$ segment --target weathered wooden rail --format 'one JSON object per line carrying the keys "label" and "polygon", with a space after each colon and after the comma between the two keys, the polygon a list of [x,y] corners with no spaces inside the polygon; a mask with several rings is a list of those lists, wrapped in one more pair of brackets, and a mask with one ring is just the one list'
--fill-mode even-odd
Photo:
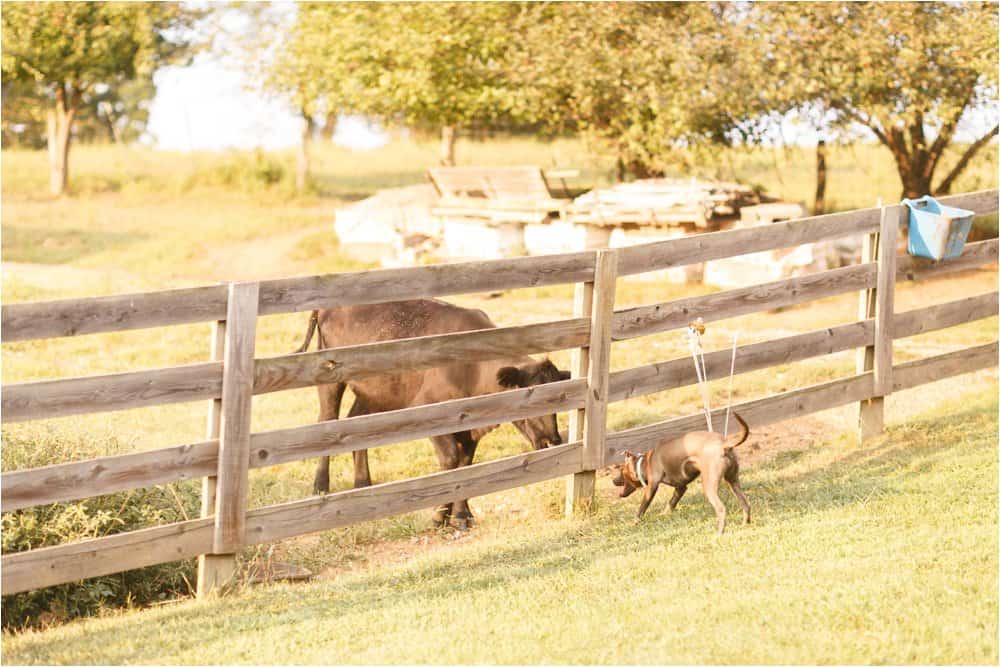
{"label": "weathered wooden rail", "polygon": [[[203,510],[199,519],[3,556],[2,593],[8,594],[199,555],[199,593],[218,586],[232,573],[233,553],[242,548],[568,475],[568,507],[580,507],[593,495],[594,470],[615,460],[623,449],[645,450],[664,437],[703,427],[700,413],[606,434],[606,404],[696,383],[695,371],[687,357],[610,373],[611,343],[685,327],[694,317],[719,320],[849,292],[860,293],[859,321],[739,347],[739,374],[851,349],[859,349],[858,374],[745,402],[734,407],[754,426],[858,402],[863,436],[881,431],[884,395],[997,364],[997,342],[893,366],[891,341],[997,315],[997,291],[899,313],[893,307],[894,283],[972,268],[997,261],[998,240],[970,243],[961,257],[938,264],[895,254],[895,233],[906,212],[901,205],[808,218],[762,227],[700,235],[617,250],[233,284],[162,292],[2,306],[2,333],[6,342],[215,321],[210,362],[161,369],[4,385],[2,397],[3,420],[10,422],[202,400],[212,401],[205,441],[136,453],[2,473],[2,510],[11,511],[185,479],[203,478]],[[417,338],[257,359],[253,352],[257,316],[324,307],[576,282],[575,317],[560,321]],[[570,412],[570,443],[448,471],[251,510],[246,505],[247,470],[481,427],[554,412]],[[253,395],[459,361],[484,360],[573,348],[572,380],[358,417],[254,433],[250,429],[250,400]],[[616,278],[686,264],[853,235],[866,236],[861,264],[755,286],[614,311]],[[945,202],[984,214],[998,211],[996,190],[946,197]],[[729,350],[704,355],[709,379],[725,377],[729,372]]]}

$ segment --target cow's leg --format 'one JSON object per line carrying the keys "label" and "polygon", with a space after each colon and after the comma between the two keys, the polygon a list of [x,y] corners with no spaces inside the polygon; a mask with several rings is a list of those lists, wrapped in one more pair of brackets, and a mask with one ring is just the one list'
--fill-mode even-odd
{"label": "cow's leg", "polygon": [[[478,442],[474,439],[469,431],[466,431],[454,434],[458,448],[458,454],[459,458],[458,467],[463,467],[472,464]],[[452,522],[457,527],[463,529],[467,528],[474,518],[468,503],[468,499],[464,499],[453,503],[452,514]]]}
{"label": "cow's leg", "polygon": [[[358,488],[367,487],[372,485],[371,477],[368,462],[368,454],[367,449],[353,451],[354,471],[354,488]],[[348,414],[348,418],[366,415],[372,413],[365,404],[359,397],[355,397],[355,400]]]}
{"label": "cow's leg", "polygon": [[[320,410],[318,421],[326,421],[338,419],[342,399],[346,386],[344,382],[334,384],[322,384],[317,386],[319,398]],[[313,490],[315,494],[324,494],[329,492],[329,455],[319,459],[315,475]]]}
{"label": "cow's leg", "polygon": [[[457,439],[454,434],[439,436],[430,437],[442,470],[451,470],[459,467],[460,457],[460,450]],[[434,524],[440,527],[447,524],[452,514],[453,504],[448,503],[437,507],[434,516]]]}

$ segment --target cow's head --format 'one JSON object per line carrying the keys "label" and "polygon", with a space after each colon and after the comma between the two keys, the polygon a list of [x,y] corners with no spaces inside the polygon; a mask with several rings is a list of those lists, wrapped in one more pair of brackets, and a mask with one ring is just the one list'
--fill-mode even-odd
{"label": "cow's head", "polygon": [[[509,389],[520,388],[569,379],[570,375],[569,371],[560,371],[550,360],[539,361],[517,366],[509,366],[498,369],[497,380],[501,386]],[[529,441],[536,450],[563,443],[558,429],[556,414],[551,414],[512,422],[515,426]]]}

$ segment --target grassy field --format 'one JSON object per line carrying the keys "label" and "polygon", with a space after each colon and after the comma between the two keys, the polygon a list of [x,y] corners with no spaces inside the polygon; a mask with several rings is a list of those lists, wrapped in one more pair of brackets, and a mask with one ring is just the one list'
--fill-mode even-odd
{"label": "grassy field", "polygon": [[[996,496],[995,425],[996,370],[987,370],[894,395],[887,402],[892,435],[872,448],[859,449],[850,431],[854,418],[850,406],[760,430],[747,452],[747,490],[762,520],[719,541],[710,536],[710,509],[694,494],[675,518],[655,517],[637,529],[628,524],[635,504],[603,502],[595,519],[560,522],[562,483],[555,481],[473,500],[481,527],[467,535],[429,529],[429,511],[409,514],[246,551],[240,559],[249,568],[269,559],[306,566],[324,578],[304,597],[301,587],[276,587],[250,592],[245,613],[243,599],[173,607],[4,637],[4,662],[980,662],[996,656]],[[437,155],[434,144],[405,143],[358,155],[330,147],[316,154],[316,192],[298,197],[289,192],[290,154],[162,154],[142,149],[74,148],[74,194],[61,200],[47,197],[43,153],[3,151],[3,302],[74,297],[367,268],[337,247],[331,224],[335,207],[384,187],[420,182]],[[130,370],[204,361],[210,348],[208,324],[2,345],[3,383]],[[59,452],[92,451],[96,442],[117,453],[202,440],[206,405],[198,403],[3,425],[4,442],[59,443]],[[807,305],[723,321],[708,327],[707,350],[723,348],[735,329],[745,344],[855,320],[857,295],[845,295]],[[695,172],[763,184],[772,194],[810,202],[813,164],[808,150],[729,152]],[[894,202],[900,190],[887,156],[871,146],[832,149],[829,199],[837,208],[870,207],[878,196]],[[582,168],[584,183],[608,183],[612,166],[577,142],[506,141],[458,146],[464,163],[523,164]],[[452,301],[484,309],[502,326],[571,316],[571,286],[456,297]],[[844,353],[739,376],[735,401],[745,400],[852,374],[854,354]],[[905,310],[997,289],[994,268],[897,288],[896,309]],[[699,400],[694,387],[617,403],[609,411],[609,427],[618,430],[696,411]],[[308,461],[251,471],[250,504],[255,507],[302,498],[310,494],[313,463]],[[996,339],[997,318],[895,342],[895,359],[904,361]],[[306,388],[255,397],[254,431],[310,423],[317,415],[315,391]],[[436,471],[432,448],[424,440],[371,451],[376,482]],[[673,333],[615,344],[611,366],[617,370],[686,355],[683,338]],[[261,317],[256,355],[286,354],[301,343],[306,314]],[[713,291],[703,286],[621,281],[616,304],[624,307]],[[488,436],[476,457],[487,460],[524,451],[525,445],[509,424]],[[955,191],[996,187],[996,152],[988,152],[972,166]],[[331,487],[351,487],[349,456],[334,459]],[[662,631],[638,641],[629,631],[655,616]],[[634,601],[617,590],[632,571],[644,583]],[[957,614],[963,604],[984,621],[960,629]],[[378,641],[347,651],[352,637],[384,634]],[[9,447],[4,452],[5,470],[20,459]],[[712,384],[717,403],[724,395],[724,382]],[[449,588],[463,570],[474,575]],[[551,355],[565,368],[569,354]]]}
{"label": "grassy field", "polygon": [[[712,512],[697,490],[673,514],[661,513],[661,498],[643,523],[633,524],[636,500],[615,501],[608,478],[599,479],[600,507],[595,517],[561,522],[551,506],[544,520],[511,523],[491,514],[473,536],[428,548],[391,567],[364,568],[308,584],[262,586],[232,597],[81,621],[46,631],[6,636],[2,655],[7,664],[315,664],[454,663],[853,664],[995,664],[997,660],[997,525],[996,396],[981,396],[946,402],[861,449],[852,438],[830,437],[806,443],[754,468],[745,478],[756,518],[750,526],[733,525],[721,540],[712,534]],[[556,481],[527,488],[535,503],[557,504],[560,488]]]}

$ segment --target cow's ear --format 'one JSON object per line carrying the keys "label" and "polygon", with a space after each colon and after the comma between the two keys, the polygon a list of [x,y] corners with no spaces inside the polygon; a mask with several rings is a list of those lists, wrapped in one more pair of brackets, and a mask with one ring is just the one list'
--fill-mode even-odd
{"label": "cow's ear", "polygon": [[559,371],[558,376],[559,380],[561,381],[570,379],[571,375],[571,371]]}
{"label": "cow's ear", "polygon": [[512,366],[507,366],[499,369],[496,376],[498,381],[501,386],[509,388],[524,387],[524,382],[523,373],[519,368]]}

